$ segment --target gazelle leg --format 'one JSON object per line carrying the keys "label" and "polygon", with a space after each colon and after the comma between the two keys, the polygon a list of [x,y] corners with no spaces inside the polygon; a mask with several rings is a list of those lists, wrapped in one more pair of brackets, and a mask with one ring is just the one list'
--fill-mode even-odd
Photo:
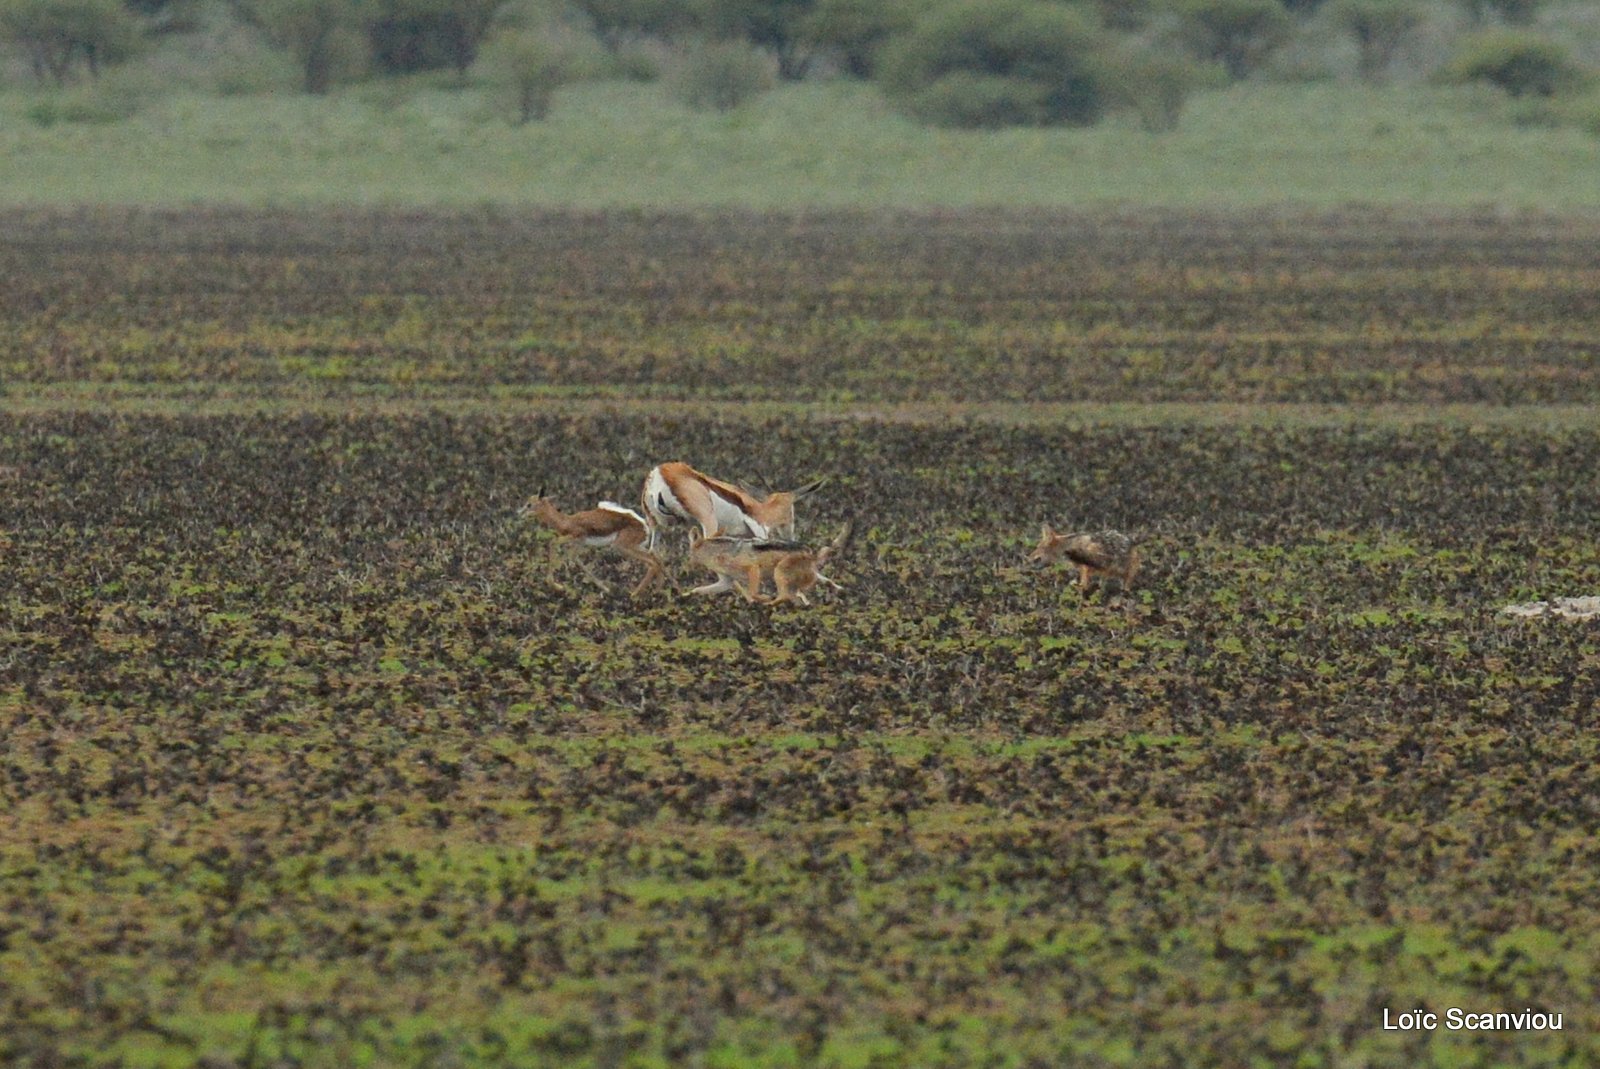
{"label": "gazelle leg", "polygon": [[645,564],[646,572],[630,592],[631,596],[637,597],[664,577],[664,566],[659,557],[647,550],[632,546],[618,546],[619,550],[624,556]]}
{"label": "gazelle leg", "polygon": [[570,544],[565,538],[558,537],[551,539],[546,557],[546,582],[558,589],[567,589],[560,576],[569,560],[570,554],[569,550]]}

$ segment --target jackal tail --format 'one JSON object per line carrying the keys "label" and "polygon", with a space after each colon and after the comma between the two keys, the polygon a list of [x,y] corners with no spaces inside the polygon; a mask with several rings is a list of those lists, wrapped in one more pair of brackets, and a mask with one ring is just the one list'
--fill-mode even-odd
{"label": "jackal tail", "polygon": [[854,532],[854,526],[853,519],[845,522],[835,540],[817,553],[817,564],[819,568],[825,565],[828,561],[842,553],[849,545],[853,538]]}

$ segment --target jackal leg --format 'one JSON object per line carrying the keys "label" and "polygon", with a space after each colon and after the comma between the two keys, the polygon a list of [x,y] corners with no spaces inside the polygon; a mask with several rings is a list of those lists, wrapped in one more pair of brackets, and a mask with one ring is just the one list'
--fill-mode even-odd
{"label": "jackal leg", "polygon": [[752,563],[746,567],[745,572],[743,590],[746,600],[753,603],[760,603],[766,600],[761,593],[761,570],[759,564]]}
{"label": "jackal leg", "polygon": [[691,595],[709,595],[731,590],[736,588],[737,583],[733,576],[721,573],[715,582],[694,588],[687,592]]}

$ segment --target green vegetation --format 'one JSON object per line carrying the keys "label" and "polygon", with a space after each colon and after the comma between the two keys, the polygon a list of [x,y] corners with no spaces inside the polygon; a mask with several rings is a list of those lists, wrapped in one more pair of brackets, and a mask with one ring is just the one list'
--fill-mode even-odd
{"label": "green vegetation", "polygon": [[1358,69],[1365,80],[1375,80],[1383,76],[1392,65],[1399,50],[1408,43],[1425,20],[1424,9],[1412,0],[1337,0],[1333,10],[1335,20],[1355,40],[1359,53]]}
{"label": "green vegetation", "polygon": [[1164,203],[1168,205],[1398,203],[1593,208],[1600,26],[1577,0],[1469,11],[1446,0],[1344,0],[1319,6],[1263,0],[1149,0],[1143,3],[800,0],[371,0],[171,0],[122,6],[86,0],[0,0],[0,73],[0,183],[6,203],[492,202],[586,206]]}
{"label": "green vegetation", "polygon": [[[123,122],[43,127],[27,116],[53,98],[29,92],[0,97],[0,190],[19,204],[386,204],[787,207],[828,205],[1125,204],[1192,206],[1377,203],[1593,210],[1600,205],[1600,139],[1573,126],[1517,125],[1513,103],[1482,87],[1350,88],[1324,85],[1244,87],[1189,96],[1178,128],[1154,137],[1130,115],[1086,130],[944,131],[923,127],[888,110],[873,87],[849,83],[780,87],[732,113],[696,113],[649,83],[585,83],[557,90],[548,120],[519,128],[503,92],[415,86],[399,97],[361,87],[326,97],[158,95]],[[108,95],[85,90],[68,97],[100,110],[120,104]]]}
{"label": "green vegetation", "polygon": [[301,88],[308,94],[325,95],[332,87],[336,78],[357,64],[359,6],[355,0],[242,0],[238,9],[242,18],[275,46],[288,54],[302,73]]}
{"label": "green vegetation", "polygon": [[718,40],[701,43],[681,57],[669,73],[667,80],[674,96],[692,109],[729,112],[771,88],[776,80],[773,64],[764,52],[741,40]]}
{"label": "green vegetation", "polygon": [[1179,9],[1183,16],[1183,35],[1200,59],[1220,64],[1230,77],[1236,80],[1244,79],[1261,66],[1272,52],[1285,43],[1291,34],[1292,22],[1284,7],[1275,0],[1184,0]]}
{"label": "green vegetation", "polygon": [[1091,125],[1109,106],[1106,36],[1084,15],[1074,9],[1035,0],[968,0],[939,8],[888,49],[882,74],[887,94],[909,113],[939,124],[964,127]]}
{"label": "green vegetation", "polygon": [[506,86],[515,100],[518,122],[524,124],[547,117],[556,92],[565,86],[593,77],[603,66],[598,46],[590,39],[545,32],[539,27],[526,27],[513,32],[502,33],[492,40],[482,58],[487,77]]}
{"label": "green vegetation", "polygon": [[[1590,624],[1505,619],[1500,603],[1596,589],[1600,378],[1590,343],[1595,219],[1505,214],[863,213],[801,214],[511,213],[1,212],[0,649],[0,1063],[45,1066],[797,1066],[1592,1065],[1600,1054],[1600,843],[1594,835],[1600,636]],[[635,571],[601,557],[546,573],[544,540],[514,510],[540,484],[568,507],[633,496],[648,465],[674,456],[733,478],[833,476],[800,517],[808,538],[855,520],[859,538],[832,574],[846,585],[806,610],[622,593]],[[1136,584],[1088,591],[1021,561],[1042,520],[1134,532],[1147,562]],[[1563,1032],[1384,1033],[1381,1013],[1414,1007],[1559,1011]],[[1405,406],[1403,418],[1364,418],[1371,402]]]}
{"label": "green vegetation", "polygon": [[51,79],[57,87],[65,84],[80,66],[97,79],[104,65],[118,63],[135,53],[139,33],[133,16],[116,0],[7,0],[0,8],[0,37],[13,43],[24,53],[36,79]]}
{"label": "green vegetation", "polygon": [[1585,72],[1574,61],[1569,51],[1558,43],[1520,31],[1498,31],[1484,34],[1470,40],[1446,72],[1448,76],[1463,80],[1476,80],[1491,84],[1515,97],[1527,95],[1548,97],[1587,82]]}
{"label": "green vegetation", "polygon": [[378,0],[377,11],[365,20],[374,66],[387,73],[398,74],[445,68],[451,69],[459,76],[465,76],[501,15],[504,0]]}

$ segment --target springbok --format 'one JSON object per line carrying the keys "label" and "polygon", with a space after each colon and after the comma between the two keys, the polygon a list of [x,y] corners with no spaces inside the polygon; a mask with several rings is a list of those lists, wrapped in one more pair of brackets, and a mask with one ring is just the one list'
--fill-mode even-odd
{"label": "springbok", "polygon": [[722,534],[738,537],[793,539],[795,530],[795,503],[815,492],[827,481],[825,477],[816,479],[792,491],[778,491],[760,499],[741,487],[707,476],[685,463],[675,461],[659,465],[650,471],[643,484],[642,499],[645,512],[656,525],[684,524],[697,525],[703,538],[709,539]]}
{"label": "springbok", "polygon": [[1055,532],[1047,522],[1043,527],[1040,542],[1027,558],[1028,562],[1051,563],[1065,558],[1079,568],[1079,588],[1086,591],[1093,576],[1102,575],[1120,579],[1125,587],[1130,585],[1140,566],[1140,556],[1131,537],[1115,530],[1066,534]]}
{"label": "springbok", "polygon": [[646,519],[633,510],[609,501],[601,501],[597,508],[571,514],[564,513],[554,505],[542,489],[519,510],[519,515],[529,516],[555,533],[559,540],[552,543],[549,566],[553,571],[559,546],[577,543],[591,547],[611,547],[627,558],[646,564],[646,573],[630,592],[635,597],[665,577],[664,563],[655,551],[655,529]]}

